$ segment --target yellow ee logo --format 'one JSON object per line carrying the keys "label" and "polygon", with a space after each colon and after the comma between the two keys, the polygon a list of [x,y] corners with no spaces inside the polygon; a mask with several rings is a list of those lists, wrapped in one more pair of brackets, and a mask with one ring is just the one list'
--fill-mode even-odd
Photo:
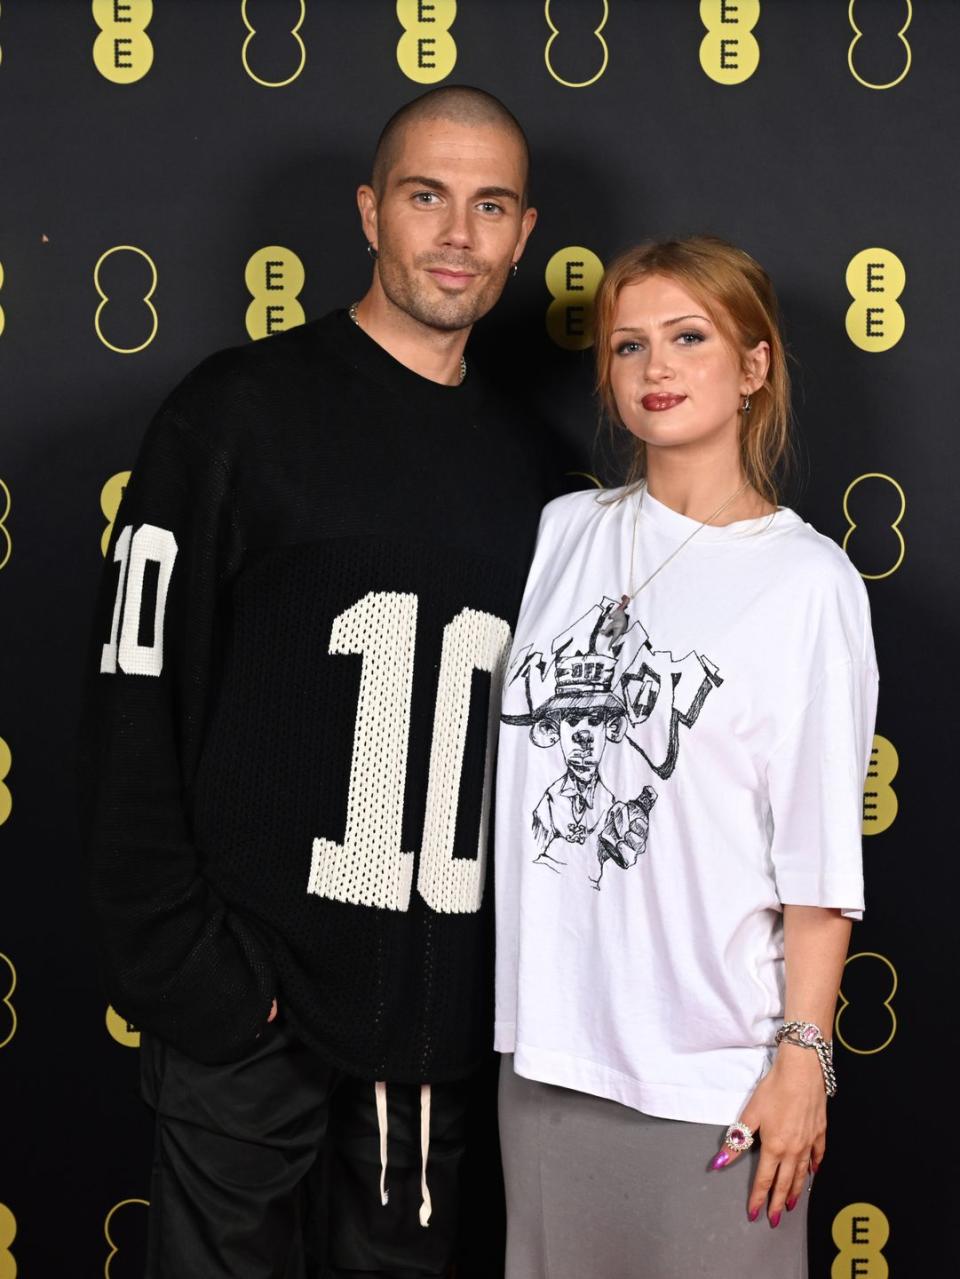
{"label": "yellow ee logo", "polygon": [[892,963],[883,955],[873,952],[859,952],[846,959],[839,997],[840,1006],[835,1019],[835,1036],[847,1050],[858,1055],[873,1055],[886,1049],[896,1035],[897,1021],[892,1002],[898,987],[898,976]]}
{"label": "yellow ee logo", "polygon": [[290,84],[300,76],[306,63],[306,47],[299,33],[305,17],[306,9],[306,0],[297,0],[298,12],[295,24],[292,28],[286,28],[296,47],[298,61],[291,74],[281,79],[271,80],[263,78],[252,69],[249,59],[250,48],[257,34],[257,28],[249,21],[248,6],[249,0],[241,0],[241,16],[248,33],[242,46],[241,57],[245,71],[255,82],[265,87],[283,87]]}
{"label": "yellow ee logo", "polygon": [[[849,556],[865,580],[881,580],[890,576],[900,568],[905,556],[905,541],[899,526],[907,508],[904,490],[896,480],[884,473],[868,473],[858,477],[848,486],[843,499],[843,510],[848,526],[841,547]],[[876,571],[867,572],[862,566],[865,562]],[[857,519],[852,512],[852,507],[857,507]]]}
{"label": "yellow ee logo", "polygon": [[834,1218],[831,1233],[838,1252],[831,1268],[831,1279],[887,1279],[889,1266],[881,1251],[889,1239],[890,1228],[888,1219],[881,1209],[869,1203],[853,1203],[841,1209]]}
{"label": "yellow ee logo", "polygon": [[12,1245],[16,1236],[17,1228],[16,1218],[10,1208],[5,1203],[0,1203],[0,1279],[15,1279],[17,1272],[17,1263],[11,1251]]}
{"label": "yellow ee logo", "polygon": [[905,6],[903,23],[895,35],[905,51],[902,70],[896,77],[886,82],[875,82],[865,79],[859,72],[855,64],[855,51],[864,34],[858,23],[858,15],[857,0],[849,0],[848,18],[854,34],[848,49],[848,64],[851,74],[862,86],[875,90],[885,90],[895,87],[903,81],[909,72],[912,64],[912,49],[905,35],[912,21],[912,0],[902,0]]}
{"label": "yellow ee logo", "polygon": [[12,961],[4,954],[0,952],[0,992],[6,991],[0,997],[0,1049],[6,1047],[11,1041],[16,1033],[18,1023],[16,1011],[11,1001],[16,987],[17,975]]}
{"label": "yellow ee logo", "polygon": [[119,1014],[110,1006],[106,1010],[105,1022],[107,1030],[113,1040],[125,1047],[134,1048],[140,1048],[140,1033],[138,1029]]}
{"label": "yellow ee logo", "polygon": [[305,273],[303,265],[296,253],[282,246],[267,246],[254,253],[247,262],[245,270],[245,284],[253,299],[247,307],[245,321],[248,334],[252,339],[259,339],[279,331],[297,326],[304,322],[305,314],[297,298],[304,285]]}
{"label": "yellow ee logo", "polygon": [[6,523],[11,509],[11,497],[9,489],[4,481],[0,478],[0,571],[4,568],[9,561],[12,553],[12,539]]}
{"label": "yellow ee logo", "polygon": [[6,781],[12,765],[12,753],[10,747],[4,739],[0,737],[0,826],[8,820],[12,811],[12,795]]}
{"label": "yellow ee logo", "polygon": [[396,7],[397,18],[404,31],[397,44],[396,57],[401,71],[410,79],[418,83],[431,84],[443,80],[453,71],[457,56],[457,46],[449,30],[456,17],[456,0],[397,0]]}
{"label": "yellow ee logo", "polygon": [[142,79],[150,70],[153,60],[153,45],[145,30],[153,16],[153,0],[93,0],[92,7],[93,18],[100,30],[93,47],[93,59],[98,70],[105,79],[118,84],[129,84]]}
{"label": "yellow ee logo", "polygon": [[110,539],[125,487],[131,477],[132,471],[122,471],[111,476],[102,487],[100,495],[100,506],[107,523],[101,537],[101,554],[106,556]]}
{"label": "yellow ee logo", "polygon": [[880,352],[888,350],[899,342],[905,330],[905,315],[898,301],[906,282],[905,269],[900,259],[888,249],[873,248],[860,251],[851,259],[846,271],[846,286],[853,299],[846,313],[846,330],[851,341],[863,351]]}
{"label": "yellow ee logo", "polygon": [[[600,59],[598,68],[590,77],[579,80],[566,79],[556,71],[553,64],[554,46],[560,34],[551,14],[551,0],[545,0],[544,10],[545,18],[551,33],[547,41],[544,52],[545,62],[548,72],[557,82],[566,87],[577,88],[588,87],[601,78],[607,68],[609,60],[609,49],[602,32],[608,20],[609,14],[609,0],[601,0],[602,8],[599,21],[590,31],[591,40],[595,41],[597,45],[596,56]],[[594,0],[593,7],[595,14],[598,10]]]}
{"label": "yellow ee logo", "polygon": [[[133,1205],[149,1207],[149,1201],[137,1198],[131,1198],[119,1202],[112,1207],[107,1214],[104,1223],[104,1235],[109,1248],[104,1267],[104,1279],[111,1279],[112,1275],[111,1268],[113,1261],[124,1246],[129,1247],[135,1243],[136,1235],[144,1232],[145,1223],[138,1212],[134,1218],[130,1210]],[[119,1240],[116,1235],[123,1235],[127,1237]]]}
{"label": "yellow ee logo", "polygon": [[895,821],[898,811],[898,797],[891,784],[898,771],[899,763],[898,753],[890,741],[882,736],[875,734],[864,788],[863,803],[862,831],[864,835],[874,835],[885,832]]}
{"label": "yellow ee logo", "polygon": [[699,56],[702,69],[714,81],[723,85],[740,84],[752,76],[758,67],[760,56],[760,46],[752,31],[760,18],[760,0],[700,0],[700,18],[707,31],[700,44]]}
{"label": "yellow ee logo", "polygon": [[[5,327],[5,317],[3,307],[0,305],[0,335],[2,335]],[[3,287],[4,277],[3,265],[0,261],[0,290]]]}
{"label": "yellow ee logo", "polygon": [[[157,269],[151,257],[144,251],[136,246],[120,245],[105,251],[95,265],[93,276],[96,289],[101,299],[95,314],[95,328],[98,338],[107,348],[116,353],[128,355],[143,351],[154,339],[158,329],[158,316],[151,300],[157,284]],[[111,296],[105,287],[104,272],[105,264],[116,255],[121,255],[108,269],[108,273],[118,272],[117,282],[127,292],[133,288],[136,299],[146,308],[145,337],[138,344],[127,346],[117,345],[106,335],[102,326]],[[143,287],[133,282],[138,268],[137,257],[146,262],[149,268],[149,285],[145,291],[139,291]]]}
{"label": "yellow ee logo", "polygon": [[547,287],[553,298],[546,314],[546,327],[549,335],[556,344],[567,350],[581,350],[590,347],[593,341],[593,301],[604,270],[603,263],[591,250],[578,246],[570,246],[554,253],[546,266],[545,279]]}

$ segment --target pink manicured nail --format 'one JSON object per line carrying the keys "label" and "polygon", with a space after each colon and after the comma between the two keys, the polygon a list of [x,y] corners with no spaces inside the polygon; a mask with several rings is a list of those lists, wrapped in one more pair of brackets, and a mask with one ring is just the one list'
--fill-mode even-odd
{"label": "pink manicured nail", "polygon": [[779,1225],[781,1217],[781,1212],[777,1211],[770,1216],[769,1221],[771,1228],[775,1228]]}
{"label": "pink manicured nail", "polygon": [[729,1151],[720,1150],[710,1163],[710,1170],[716,1170],[725,1166],[730,1160],[731,1156]]}
{"label": "pink manicured nail", "polygon": [[748,1220],[754,1222],[757,1220],[760,1212],[760,1208],[759,1207],[747,1212]]}
{"label": "pink manicured nail", "polygon": [[815,1175],[818,1171],[821,1165],[815,1161],[811,1161],[811,1175]]}
{"label": "pink manicured nail", "polygon": [[793,1211],[796,1206],[798,1199],[796,1196],[792,1196],[786,1200],[786,1207],[787,1211]]}

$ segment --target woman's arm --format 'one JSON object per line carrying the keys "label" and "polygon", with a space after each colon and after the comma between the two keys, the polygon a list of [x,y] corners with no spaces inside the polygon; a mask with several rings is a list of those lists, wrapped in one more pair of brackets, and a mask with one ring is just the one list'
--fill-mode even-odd
{"label": "woman's arm", "polygon": [[[825,1039],[830,1041],[838,994],[851,931],[851,920],[841,915],[839,909],[785,904],[783,908],[785,991],[785,1021],[811,1021],[819,1026]],[[776,1059],[815,1056],[814,1051],[782,1043]]]}
{"label": "woman's arm", "polygon": [[[760,1136],[761,1153],[748,1204],[748,1215],[754,1221],[766,1203],[770,1225],[777,1226],[784,1206],[791,1210],[800,1194],[808,1171],[816,1171],[824,1155],[826,1126],[826,1095],[820,1063],[816,1051],[783,1041],[779,1047],[771,1070],[764,1076],[741,1115],[742,1120]],[[785,1020],[816,1022],[826,1040],[830,1040],[840,982],[850,937],[851,921],[840,914],[840,909],[784,904]],[[731,1154],[728,1164],[739,1156]]]}

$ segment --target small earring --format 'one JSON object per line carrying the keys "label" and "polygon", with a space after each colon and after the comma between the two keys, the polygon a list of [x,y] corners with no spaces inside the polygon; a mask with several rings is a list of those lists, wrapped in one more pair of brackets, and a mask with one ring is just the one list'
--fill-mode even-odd
{"label": "small earring", "polygon": [[514,262],[511,266],[509,274],[511,279],[515,279],[518,275],[519,267],[517,262]]}
{"label": "small earring", "polygon": [[745,414],[749,413],[751,406],[751,401],[750,397],[745,395],[742,402],[741,407],[742,412]]}
{"label": "small earring", "polygon": [[367,252],[372,260],[377,260],[378,256],[378,250],[372,245],[374,244],[368,242],[367,247]]}

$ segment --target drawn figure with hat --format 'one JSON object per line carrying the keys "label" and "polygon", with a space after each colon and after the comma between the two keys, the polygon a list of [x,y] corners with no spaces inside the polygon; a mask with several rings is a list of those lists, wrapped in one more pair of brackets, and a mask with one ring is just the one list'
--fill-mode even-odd
{"label": "drawn figure with hat", "polygon": [[552,642],[550,658],[528,645],[515,656],[505,681],[503,723],[528,726],[532,743],[543,750],[559,744],[567,770],[545,790],[534,810],[532,829],[537,848],[535,862],[561,874],[570,863],[582,868],[598,891],[608,862],[628,871],[646,850],[652,813],[658,792],[646,784],[633,799],[619,801],[600,776],[600,765],[606,746],[626,740],[660,778],[670,778],[678,761],[680,724],[692,728],[710,691],[723,682],[713,662],[693,652],[678,661],[668,652],[653,649],[643,625],[627,615],[612,626],[611,619],[620,606],[607,596]]}
{"label": "drawn figure with hat", "polygon": [[[612,690],[623,642],[602,633],[607,610],[595,609],[553,642],[551,663],[528,647],[515,660],[508,674],[503,722],[529,726],[531,742],[544,750],[559,743],[567,771],[546,789],[533,813],[533,835],[539,852],[534,861],[560,874],[572,861],[585,870],[591,883],[599,890],[604,867],[609,860],[627,870],[646,849],[650,812],[658,796],[652,786],[645,786],[636,798],[625,803],[618,800],[600,776],[600,765],[607,743],[621,743],[629,725],[626,704]],[[538,703],[537,685],[548,685],[552,678],[554,692]],[[523,696],[524,709],[511,714],[509,708]]]}

